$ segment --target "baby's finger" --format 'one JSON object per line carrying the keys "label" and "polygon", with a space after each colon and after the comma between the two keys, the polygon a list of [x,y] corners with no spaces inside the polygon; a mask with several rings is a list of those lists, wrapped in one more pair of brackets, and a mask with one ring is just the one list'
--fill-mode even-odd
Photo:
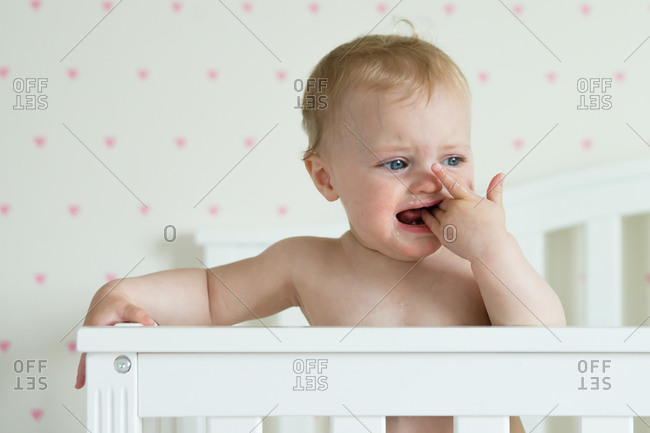
{"label": "baby's finger", "polygon": [[84,386],[85,382],[85,375],[86,353],[82,353],[80,361],[78,367],[78,372],[76,380],[75,388],[80,389]]}
{"label": "baby's finger", "polygon": [[154,320],[148,315],[146,311],[132,304],[128,304],[123,310],[123,314],[122,321],[134,323],[140,323],[146,326],[154,326],[155,324]]}
{"label": "baby's finger", "polygon": [[459,199],[471,197],[472,193],[453,177],[442,165],[437,162],[432,165],[431,169],[434,173],[443,184],[454,199]]}

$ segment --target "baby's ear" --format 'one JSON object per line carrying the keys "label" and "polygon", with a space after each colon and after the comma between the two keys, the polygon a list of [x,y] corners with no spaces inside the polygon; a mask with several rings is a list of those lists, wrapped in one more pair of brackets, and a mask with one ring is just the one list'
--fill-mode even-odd
{"label": "baby's ear", "polygon": [[325,161],[319,155],[312,155],[304,160],[305,166],[316,187],[325,198],[329,201],[336,201],[339,197],[331,183],[329,169]]}

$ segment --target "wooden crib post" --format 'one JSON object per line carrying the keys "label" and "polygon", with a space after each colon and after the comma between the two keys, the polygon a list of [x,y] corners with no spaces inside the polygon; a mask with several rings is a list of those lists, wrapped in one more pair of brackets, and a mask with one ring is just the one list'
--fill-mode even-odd
{"label": "wooden crib post", "polygon": [[100,353],[88,353],[86,359],[87,391],[87,411],[88,429],[94,433],[142,433],[142,422],[138,415],[137,406],[137,355],[133,353]]}
{"label": "wooden crib post", "polygon": [[509,417],[507,416],[456,416],[454,419],[454,433],[510,433]]}

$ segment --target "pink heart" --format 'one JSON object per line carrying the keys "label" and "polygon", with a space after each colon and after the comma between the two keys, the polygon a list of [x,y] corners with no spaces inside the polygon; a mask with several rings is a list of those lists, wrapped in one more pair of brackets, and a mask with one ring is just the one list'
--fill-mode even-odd
{"label": "pink heart", "polygon": [[8,340],[2,340],[4,341],[0,341],[0,349],[3,353],[7,353],[11,345],[10,341]]}
{"label": "pink heart", "polygon": [[624,81],[625,77],[625,72],[621,71],[619,71],[615,73],[615,79],[620,82]]}
{"label": "pink heart", "polygon": [[182,8],[182,4],[179,2],[176,2],[172,3],[172,8],[173,8],[175,12],[180,12],[181,8]]}
{"label": "pink heart", "polygon": [[70,205],[68,208],[69,212],[72,216],[76,216],[79,212],[80,210],[80,206],[76,205]]}
{"label": "pink heart", "polygon": [[485,71],[481,71],[478,77],[481,82],[486,82],[488,79],[489,74]]}
{"label": "pink heart", "polygon": [[247,12],[250,12],[252,9],[252,4],[249,2],[244,2],[242,5],[243,10]]}
{"label": "pink heart", "polygon": [[213,80],[215,80],[216,79],[218,75],[218,71],[216,70],[212,69],[208,71],[208,77]]}
{"label": "pink heart", "polygon": [[147,79],[149,73],[147,69],[141,69],[139,70],[138,71],[138,76],[143,80]]}
{"label": "pink heart", "polygon": [[115,274],[111,273],[106,273],[105,276],[106,281],[109,282],[116,279],[118,277]]}
{"label": "pink heart", "polygon": [[447,15],[451,15],[454,11],[455,9],[455,5],[451,3],[449,3],[444,6],[444,11]]}
{"label": "pink heart", "polygon": [[105,141],[106,146],[110,148],[114,147],[115,141],[116,141],[114,137],[106,137],[104,141]]}
{"label": "pink heart", "polygon": [[76,350],[76,343],[75,341],[71,341],[67,343],[68,350],[71,352],[75,352]]}
{"label": "pink heart", "polygon": [[387,5],[384,3],[380,3],[377,5],[377,9],[379,13],[384,14],[387,9]]}
{"label": "pink heart", "polygon": [[591,12],[591,6],[588,4],[583,4],[580,9],[582,14],[586,16],[587,15]]}
{"label": "pink heart", "polygon": [[182,148],[184,147],[186,143],[186,139],[182,137],[179,137],[175,139],[175,144],[176,142],[177,147]]}
{"label": "pink heart", "polygon": [[253,147],[254,143],[254,139],[250,137],[246,137],[244,141],[245,146],[249,148]]}
{"label": "pink heart", "polygon": [[45,282],[46,276],[45,274],[41,273],[36,273],[34,276],[35,279],[38,284],[42,284]]}
{"label": "pink heart", "polygon": [[78,74],[78,70],[74,68],[69,68],[67,71],[69,77],[74,80],[75,79],[77,78]]}
{"label": "pink heart", "polygon": [[140,211],[142,215],[147,215],[150,210],[151,209],[148,206],[144,205],[141,206],[140,207]]}
{"label": "pink heart", "polygon": [[40,136],[36,136],[35,138],[34,136],[34,141],[37,146],[37,147],[42,148],[44,145],[46,140],[45,137]]}
{"label": "pink heart", "polygon": [[34,420],[39,421],[43,416],[43,410],[41,409],[34,409],[31,411],[31,415]]}
{"label": "pink heart", "polygon": [[513,7],[514,14],[515,13],[517,15],[521,15],[521,14],[523,11],[523,6],[519,4],[518,4]]}
{"label": "pink heart", "polygon": [[31,6],[34,10],[40,9],[39,8],[42,3],[38,0],[34,0],[30,2]]}
{"label": "pink heart", "polygon": [[0,205],[0,213],[4,214],[2,215],[7,215],[9,212],[11,208],[11,206],[10,205],[5,203]]}
{"label": "pink heart", "polygon": [[279,81],[284,81],[287,75],[286,71],[281,71],[283,70],[276,72],[276,76]]}
{"label": "pink heart", "polygon": [[4,79],[8,74],[9,70],[7,67],[4,67],[0,68],[0,77],[1,75]]}
{"label": "pink heart", "polygon": [[108,1],[104,1],[102,5],[105,10],[109,11],[113,6],[112,2]]}
{"label": "pink heart", "polygon": [[585,150],[589,150],[592,146],[592,140],[590,139],[583,139],[582,142],[582,146]]}
{"label": "pink heart", "polygon": [[216,215],[219,211],[220,210],[219,206],[215,205],[211,205],[208,210],[211,215]]}
{"label": "pink heart", "polygon": [[309,4],[309,9],[311,13],[316,14],[319,12],[320,7],[321,6],[317,3],[314,2]]}
{"label": "pink heart", "polygon": [[277,211],[280,216],[284,216],[286,215],[288,211],[288,207],[283,205],[277,207]]}
{"label": "pink heart", "polygon": [[546,76],[547,81],[549,82],[553,82],[556,80],[557,76],[555,72],[548,72]]}
{"label": "pink heart", "polygon": [[515,148],[520,149],[524,144],[524,140],[520,138],[518,138],[514,140],[513,144]]}

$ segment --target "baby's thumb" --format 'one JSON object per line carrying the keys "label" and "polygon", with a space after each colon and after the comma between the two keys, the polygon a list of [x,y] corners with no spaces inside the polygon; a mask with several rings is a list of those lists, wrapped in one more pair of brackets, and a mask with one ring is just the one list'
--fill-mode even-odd
{"label": "baby's thumb", "polygon": [[493,178],[488,187],[488,191],[486,197],[490,200],[502,206],[503,188],[504,179],[506,174],[500,173]]}

